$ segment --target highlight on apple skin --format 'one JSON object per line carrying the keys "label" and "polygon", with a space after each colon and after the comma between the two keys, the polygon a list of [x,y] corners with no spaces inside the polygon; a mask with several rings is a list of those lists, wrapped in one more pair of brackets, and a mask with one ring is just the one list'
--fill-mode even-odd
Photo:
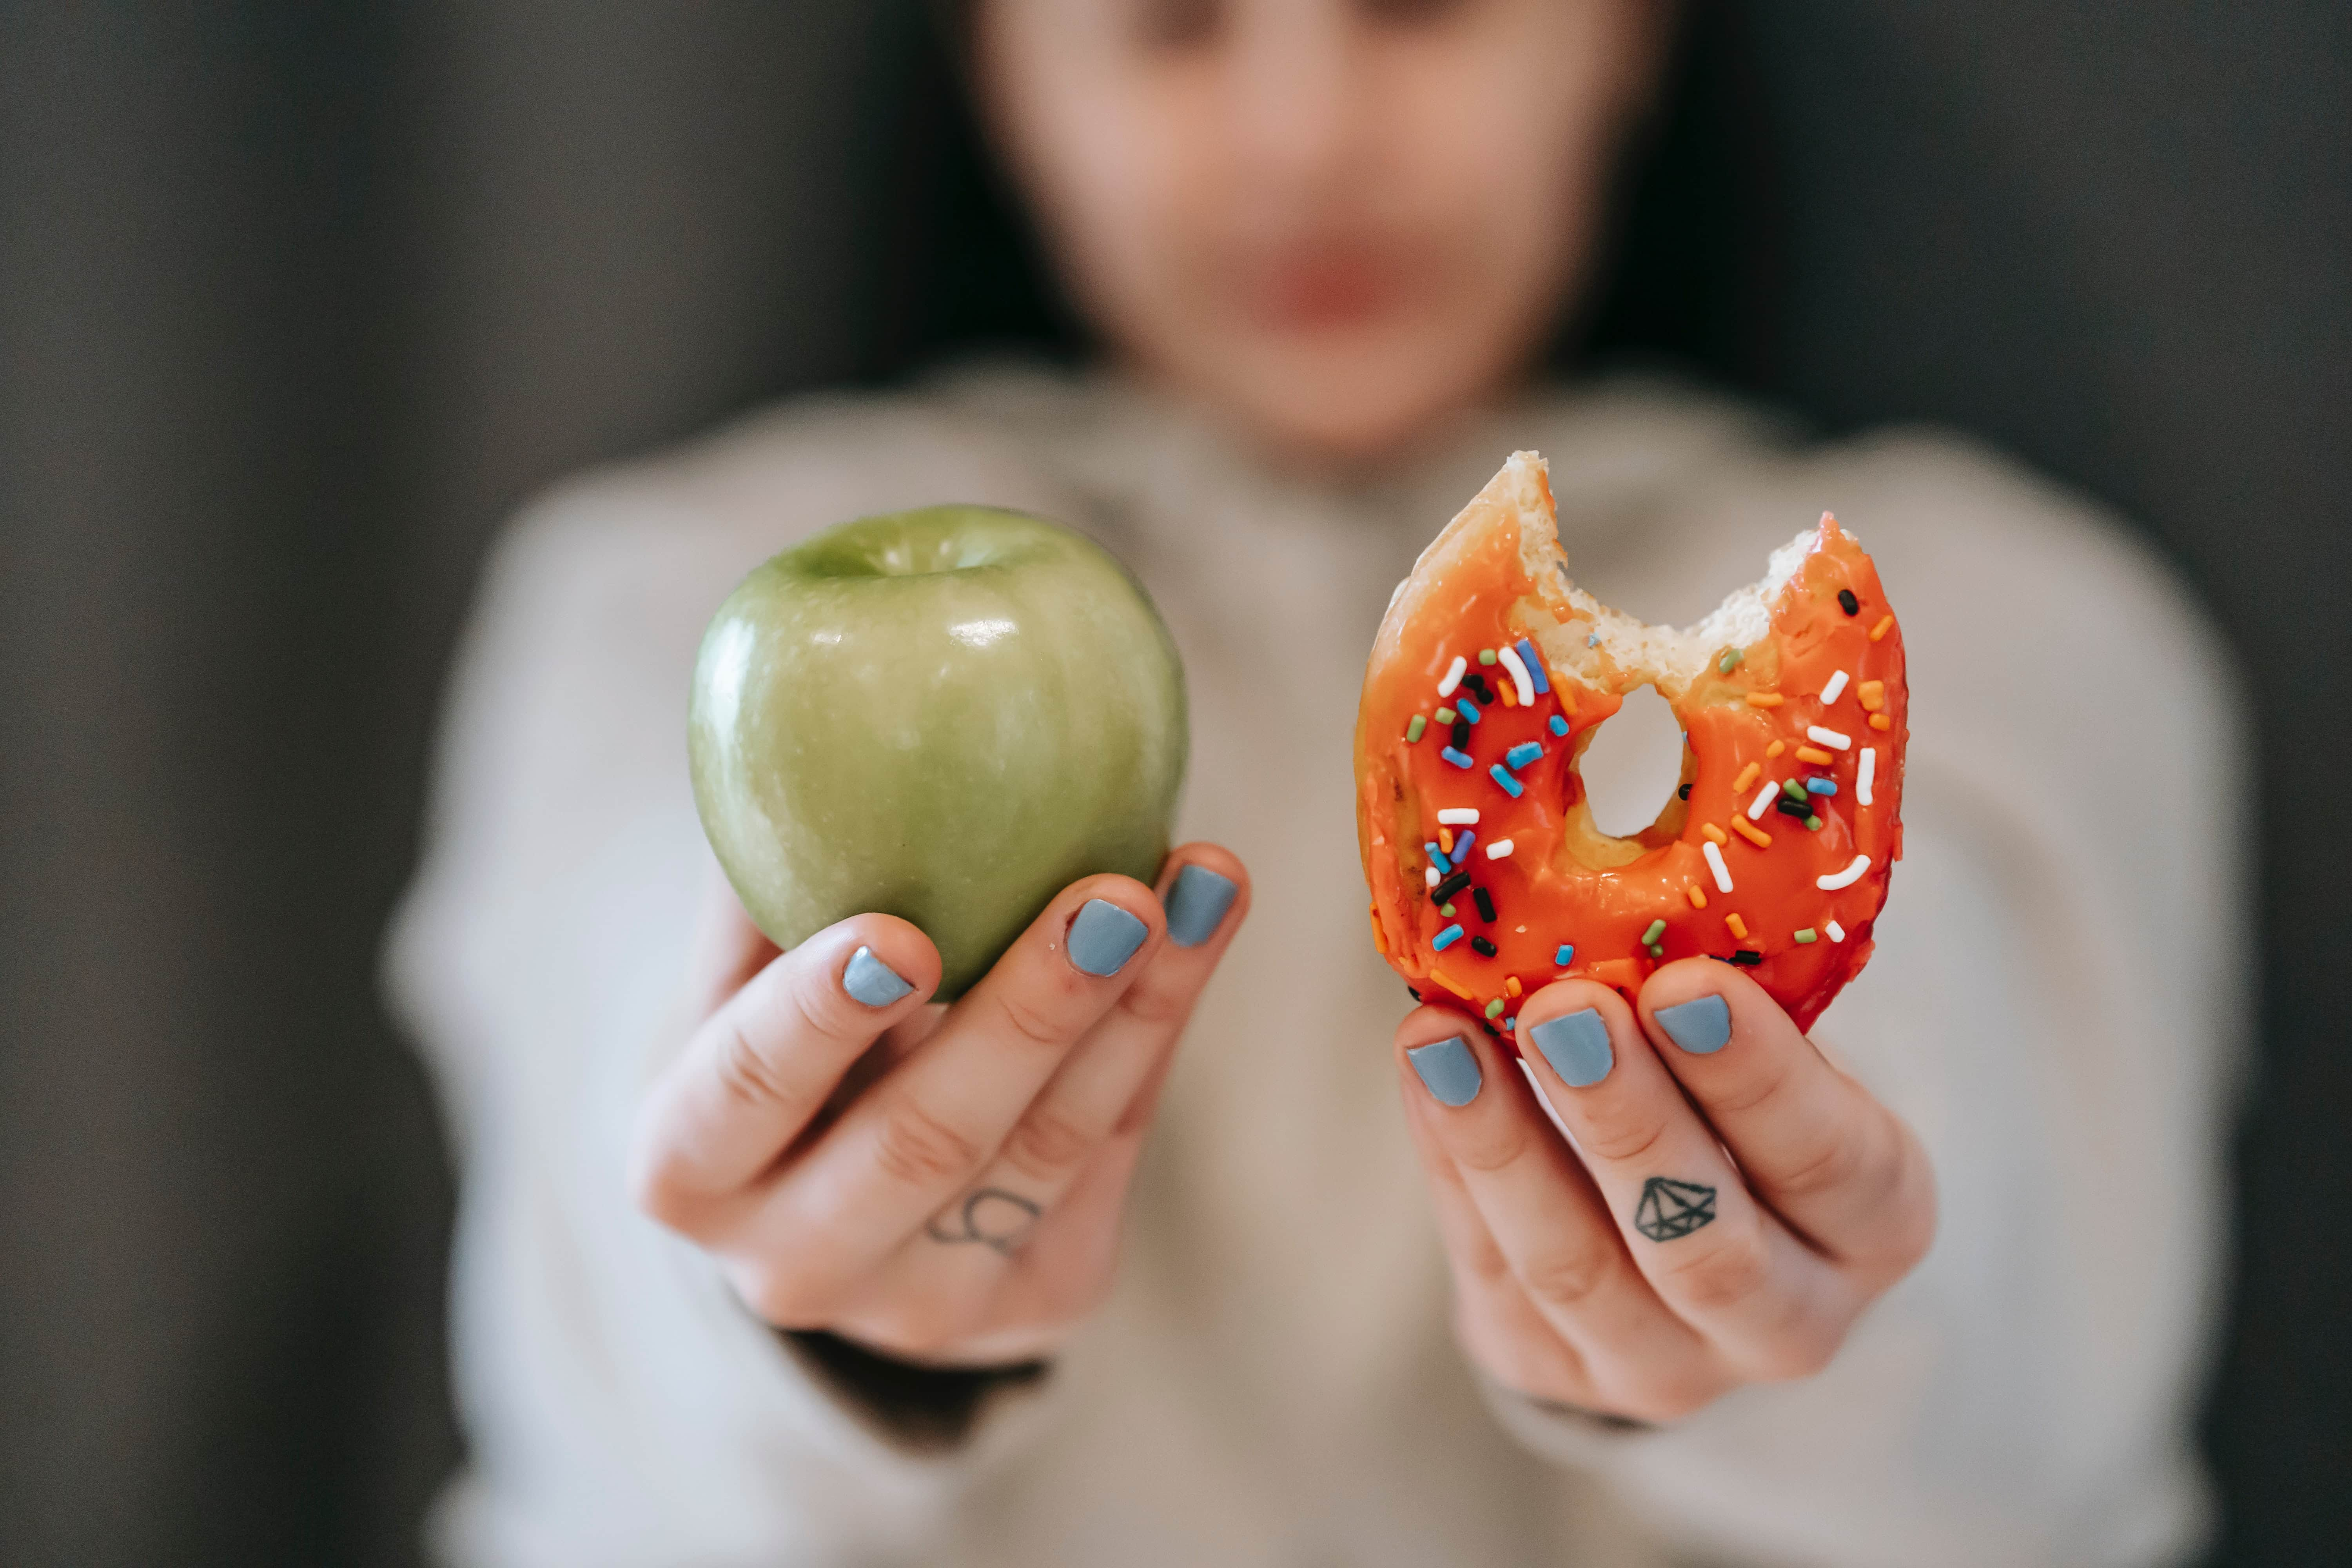
{"label": "highlight on apple skin", "polygon": [[782,948],[858,911],[889,912],[916,923],[937,945],[944,967],[937,999],[951,1000],[978,979],[1058,890],[1084,875],[1116,871],[1151,883],[1165,856],[1189,748],[1183,670],[1165,626],[1140,584],[1102,547],[1066,528],[1013,510],[954,504],[860,519],[830,528],[752,570],[713,616],[698,656],[689,710],[689,763],[698,810],[708,838],[749,915]]}

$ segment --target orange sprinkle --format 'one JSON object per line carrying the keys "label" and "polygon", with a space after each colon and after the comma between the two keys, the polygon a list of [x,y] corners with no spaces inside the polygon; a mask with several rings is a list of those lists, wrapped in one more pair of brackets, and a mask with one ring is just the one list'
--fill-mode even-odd
{"label": "orange sprinkle", "polygon": [[1781,704],[1784,700],[1783,695],[1776,692],[1750,692],[1746,695],[1745,700],[1748,705],[1759,708],[1773,708]]}
{"label": "orange sprinkle", "polygon": [[1870,716],[1868,722],[1873,729],[1884,731],[1891,729],[1891,720],[1885,713],[1874,713]]}
{"label": "orange sprinkle", "polygon": [[1706,837],[1719,846],[1727,844],[1727,837],[1722,828],[1712,823],[1703,823],[1700,829]]}
{"label": "orange sprinkle", "polygon": [[1516,975],[1507,976],[1505,986],[1507,995],[1513,998],[1519,997],[1522,994],[1521,983]]}
{"label": "orange sprinkle", "polygon": [[1454,848],[1454,837],[1451,828],[1441,826],[1439,830],[1440,836],[1440,850],[1450,857]]}
{"label": "orange sprinkle", "polygon": [[1753,844],[1760,847],[1769,847],[1772,841],[1770,836],[1755,827],[1743,818],[1735,816],[1731,822],[1732,828]]}
{"label": "orange sprinkle", "polygon": [[1738,912],[1728,912],[1725,917],[1725,923],[1736,939],[1746,940],[1748,934],[1747,927]]}
{"label": "orange sprinkle", "polygon": [[1377,952],[1385,959],[1390,952],[1376,904],[1370,911],[1372,934]]}
{"label": "orange sprinkle", "polygon": [[1707,900],[1704,891],[1695,883],[1685,885],[1685,891],[1691,905],[1696,909],[1704,910],[1707,905]]}
{"label": "orange sprinkle", "polygon": [[1889,612],[1876,623],[1868,634],[1869,640],[1874,643],[1880,641],[1894,624],[1895,618]]}
{"label": "orange sprinkle", "polygon": [[1518,705],[1516,694],[1516,684],[1507,674],[1505,679],[1496,683],[1503,705],[1507,708],[1514,708]]}
{"label": "orange sprinkle", "polygon": [[1875,711],[1883,705],[1885,686],[1884,680],[1871,680],[1861,684],[1857,689],[1858,700],[1866,711]]}
{"label": "orange sprinkle", "polygon": [[1796,749],[1795,755],[1800,762],[1823,766],[1832,764],[1834,760],[1831,753],[1811,746],[1801,746]]}
{"label": "orange sprinkle", "polygon": [[1735,795],[1744,795],[1760,772],[1760,764],[1751,761],[1737,777],[1733,785],[1733,792]]}
{"label": "orange sprinkle", "polygon": [[1786,749],[1785,742],[1776,739],[1770,742],[1767,749],[1766,754],[1768,758],[1777,758],[1784,752]]}
{"label": "orange sprinkle", "polygon": [[1433,967],[1430,971],[1430,977],[1443,986],[1465,1000],[1474,1002],[1477,1000],[1473,994],[1439,969]]}

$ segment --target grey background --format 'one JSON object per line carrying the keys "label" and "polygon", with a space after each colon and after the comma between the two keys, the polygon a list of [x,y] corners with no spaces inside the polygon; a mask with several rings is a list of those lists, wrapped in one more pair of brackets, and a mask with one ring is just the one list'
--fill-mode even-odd
{"label": "grey background", "polygon": [[[908,6],[846,1],[141,6],[0,4],[0,1560],[14,1564],[413,1562],[417,1512],[457,1454],[438,1318],[450,1187],[427,1091],[373,999],[374,942],[407,868],[439,678],[488,532],[535,485],[793,388],[892,375],[943,343],[996,328],[1054,328],[954,142],[954,115]],[[1922,5],[1788,0],[1696,7],[1695,100],[1668,134],[1594,342],[1673,351],[1836,429],[1922,416],[1978,430],[2140,519],[2239,645],[2261,738],[2237,790],[2180,832],[2257,818],[2263,846],[2263,1069],[2242,1150],[2242,1258],[2207,1436],[2229,1508],[2228,1562],[2352,1562],[2352,1043],[2336,992],[2352,932],[2344,800],[2352,422],[2352,7],[2280,1]]]}

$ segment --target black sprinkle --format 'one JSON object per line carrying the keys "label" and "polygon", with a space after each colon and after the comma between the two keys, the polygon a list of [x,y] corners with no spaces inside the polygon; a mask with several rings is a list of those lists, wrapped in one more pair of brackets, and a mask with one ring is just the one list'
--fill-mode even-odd
{"label": "black sprinkle", "polygon": [[1481,1018],[1479,1024],[1486,1033],[1491,1037],[1498,1039],[1502,1037],[1501,1033],[1497,1027],[1490,1021]]}
{"label": "black sprinkle", "polygon": [[1810,803],[1793,800],[1782,795],[1776,800],[1776,807],[1780,813],[1801,820],[1810,817],[1812,814]]}
{"label": "black sprinkle", "polygon": [[1474,951],[1486,957],[1496,957],[1497,950],[1495,943],[1489,939],[1484,936],[1475,936],[1471,939],[1471,945]]}
{"label": "black sprinkle", "polygon": [[1475,672],[1465,676],[1465,684],[1470,686],[1482,706],[1494,706],[1496,699],[1483,677]]}
{"label": "black sprinkle", "polygon": [[1751,966],[1761,963],[1762,958],[1761,952],[1752,950],[1738,950],[1728,961],[1738,966]]}
{"label": "black sprinkle", "polygon": [[1468,721],[1457,718],[1451,728],[1451,740],[1454,750],[1468,752],[1470,736],[1470,725]]}
{"label": "black sprinkle", "polygon": [[1692,784],[1685,783],[1679,786],[1677,793],[1678,798],[1686,802],[1689,798]]}
{"label": "black sprinkle", "polygon": [[1414,987],[1408,985],[1407,989],[1409,994],[1417,1004],[1423,1001],[1422,994]]}
{"label": "black sprinkle", "polygon": [[1717,962],[1721,962],[1730,965],[1733,962],[1731,959],[1723,955],[1710,953],[1703,955],[1713,959]]}
{"label": "black sprinkle", "polygon": [[1470,884],[1470,873],[1465,870],[1457,870],[1439,882],[1432,890],[1432,902],[1442,904],[1450,900],[1454,896]]}
{"label": "black sprinkle", "polygon": [[1858,599],[1851,589],[1840,589],[1838,595],[1838,601],[1844,613],[1850,616],[1857,615],[1860,607]]}
{"label": "black sprinkle", "polygon": [[1474,900],[1481,920],[1491,923],[1496,918],[1496,910],[1489,891],[1482,887],[1474,889]]}

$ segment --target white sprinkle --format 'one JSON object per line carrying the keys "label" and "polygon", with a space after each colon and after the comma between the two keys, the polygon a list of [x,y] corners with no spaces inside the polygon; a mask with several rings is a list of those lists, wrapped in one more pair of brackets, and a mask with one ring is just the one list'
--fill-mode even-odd
{"label": "white sprinkle", "polygon": [[1437,693],[1441,698],[1453,696],[1467,669],[1467,661],[1464,656],[1456,656],[1453,660],[1445,675],[1437,686]]}
{"label": "white sprinkle", "polygon": [[1506,645],[1497,649],[1500,661],[1509,672],[1514,681],[1518,702],[1523,707],[1532,707],[1535,694],[1530,675],[1515,647]]}
{"label": "white sprinkle", "polygon": [[1823,929],[1833,942],[1842,943],[1845,939],[1845,931],[1837,921],[1832,919],[1825,921]]}
{"label": "white sprinkle", "polygon": [[1848,683],[1848,675],[1843,669],[1838,669],[1825,685],[1819,699],[1824,705],[1835,702]]}
{"label": "white sprinkle", "polygon": [[1859,879],[1869,868],[1871,861],[1869,856],[1858,854],[1850,865],[1841,871],[1818,877],[1816,880],[1817,888],[1825,890],[1839,890],[1850,886]]}
{"label": "white sprinkle", "polygon": [[1759,820],[1781,791],[1777,782],[1767,779],[1760,787],[1759,793],[1745,813],[1750,820]]}
{"label": "white sprinkle", "polygon": [[1485,855],[1491,860],[1507,858],[1513,853],[1514,844],[1510,838],[1501,838],[1485,845]]}
{"label": "white sprinkle", "polygon": [[1702,841],[1702,853],[1721,893],[1728,894],[1734,891],[1734,884],[1719,848],[1712,840]]}
{"label": "white sprinkle", "polygon": [[1853,745],[1850,736],[1819,726],[1810,726],[1807,731],[1808,737],[1819,744],[1836,750],[1847,750]]}
{"label": "white sprinkle", "polygon": [[1585,642],[1588,648],[1597,647],[1600,640],[1599,633],[1595,632],[1588,635]]}
{"label": "white sprinkle", "polygon": [[1431,888],[1434,888],[1440,879],[1433,866],[1424,868],[1425,886]]}
{"label": "white sprinkle", "polygon": [[1866,806],[1874,804],[1873,794],[1876,752],[1874,749],[1864,749],[1859,757],[1856,783],[1856,796],[1859,803]]}
{"label": "white sprinkle", "polygon": [[1478,808],[1444,808],[1438,812],[1438,820],[1441,824],[1450,826],[1475,825],[1481,819]]}

